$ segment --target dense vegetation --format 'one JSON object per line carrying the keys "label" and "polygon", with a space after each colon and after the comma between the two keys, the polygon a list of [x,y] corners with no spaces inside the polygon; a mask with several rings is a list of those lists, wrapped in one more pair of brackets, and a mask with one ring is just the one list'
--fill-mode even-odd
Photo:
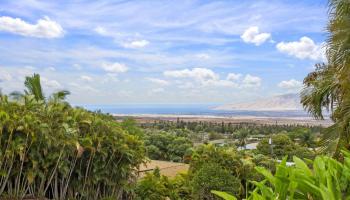
{"label": "dense vegetation", "polygon": [[[322,153],[332,155],[336,159],[326,156],[318,156],[310,163],[311,169],[302,161],[296,157],[293,158],[296,167],[287,167],[285,164],[286,159],[278,166],[275,175],[262,168],[255,168],[267,178],[262,182],[252,182],[257,186],[251,193],[250,199],[349,199],[350,195],[349,182],[350,151],[350,60],[349,52],[350,46],[350,2],[347,0],[329,0],[329,9],[330,15],[327,29],[329,33],[329,37],[326,44],[326,53],[327,63],[317,64],[315,71],[308,74],[304,81],[304,89],[301,94],[301,101],[306,110],[318,119],[323,119],[325,110],[330,112],[334,124],[323,131],[322,138],[320,142]],[[234,199],[236,198],[226,193],[218,192],[213,192],[225,199]]]}
{"label": "dense vegetation", "polygon": [[62,91],[55,93],[46,99],[41,88],[39,76],[27,77],[25,83],[26,89],[24,94],[16,92],[10,95],[0,95],[0,198],[20,199],[25,197],[63,199],[86,199],[119,198],[126,193],[127,183],[134,175],[135,170],[144,159],[144,150],[143,143],[138,136],[131,134],[120,124],[116,123],[113,117],[99,113],[90,112],[80,108],[72,108],[64,99],[68,92]]}
{"label": "dense vegetation", "polygon": [[[274,176],[268,169],[260,167],[256,167],[256,170],[265,177],[265,180],[259,182],[257,181],[251,181],[256,187],[251,193],[248,199],[252,200],[285,199],[303,199],[307,200],[312,199],[337,200],[350,198],[350,153],[343,150],[344,161],[340,162],[328,156],[317,156],[314,161],[305,162],[297,157],[293,157],[293,160],[296,166],[288,167],[286,164],[287,157],[278,165]],[[211,191],[216,195],[221,197],[226,200],[235,200],[235,197],[225,192]]]}
{"label": "dense vegetation", "polygon": [[[238,199],[266,200],[273,199],[322,199],[326,200],[349,199],[350,193],[350,68],[349,48],[350,28],[350,2],[346,0],[330,0],[329,38],[327,42],[327,63],[317,64],[315,71],[309,74],[304,81],[305,87],[301,94],[303,106],[316,118],[323,119],[324,111],[329,111],[335,124],[327,128],[292,125],[262,125],[243,123],[186,122],[179,119],[175,122],[169,121],[158,121],[140,124],[141,130],[131,118],[118,123],[112,116],[79,108],[74,108],[64,101],[69,92],[60,90],[47,98],[43,93],[40,82],[40,75],[26,77],[24,93],[15,92],[8,95],[0,94],[0,199],[18,199],[29,198],[36,199],[120,199],[160,200],[195,199],[213,200],[222,198],[231,200]],[[147,174],[141,179],[137,180],[137,169],[148,159],[190,163],[188,173],[178,174],[174,179],[163,176],[159,168]],[[257,143],[257,149],[248,149],[247,144]]]}

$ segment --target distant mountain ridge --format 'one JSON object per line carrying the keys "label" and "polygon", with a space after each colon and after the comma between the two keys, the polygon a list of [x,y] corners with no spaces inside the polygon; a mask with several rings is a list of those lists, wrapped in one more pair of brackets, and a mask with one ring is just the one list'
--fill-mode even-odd
{"label": "distant mountain ridge", "polygon": [[300,102],[300,99],[299,94],[283,94],[285,95],[280,95],[268,98],[263,99],[259,99],[255,101],[251,102],[242,103],[228,104],[222,105],[214,108],[214,110],[224,110],[228,111],[233,110],[240,110],[261,111],[299,111],[303,110],[303,108]]}

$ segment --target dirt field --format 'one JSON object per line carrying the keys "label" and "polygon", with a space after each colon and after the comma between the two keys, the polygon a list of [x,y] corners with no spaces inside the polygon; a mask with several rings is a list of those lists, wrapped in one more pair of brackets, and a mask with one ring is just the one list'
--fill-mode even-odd
{"label": "dirt field", "polygon": [[151,160],[150,162],[145,165],[142,165],[139,170],[139,177],[142,178],[146,173],[147,172],[152,172],[157,166],[160,170],[161,175],[163,175],[169,177],[174,177],[179,173],[188,171],[189,165],[184,163],[180,163],[164,161],[155,160]]}

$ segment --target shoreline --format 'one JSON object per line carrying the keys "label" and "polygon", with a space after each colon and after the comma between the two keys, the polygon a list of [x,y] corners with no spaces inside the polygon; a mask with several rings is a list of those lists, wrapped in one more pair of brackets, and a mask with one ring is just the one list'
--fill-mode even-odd
{"label": "shoreline", "polygon": [[329,119],[323,120],[316,120],[310,117],[270,117],[258,116],[260,117],[254,116],[225,116],[203,115],[188,115],[166,114],[112,114],[114,117],[122,119],[128,117],[132,117],[137,121],[141,123],[145,123],[154,122],[155,120],[166,121],[176,121],[179,119],[186,122],[194,122],[203,121],[221,123],[221,122],[228,123],[248,123],[276,125],[306,125],[328,127],[334,123]]}

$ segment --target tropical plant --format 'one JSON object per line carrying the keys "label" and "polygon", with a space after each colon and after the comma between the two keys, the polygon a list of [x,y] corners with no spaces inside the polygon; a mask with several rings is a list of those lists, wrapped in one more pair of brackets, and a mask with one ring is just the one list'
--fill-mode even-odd
{"label": "tropical plant", "polygon": [[223,168],[219,165],[215,163],[209,163],[203,165],[199,170],[195,172],[191,181],[191,184],[193,188],[193,195],[195,199],[212,200],[217,199],[212,193],[211,195],[211,190],[221,190],[233,194],[238,195],[241,191],[241,186],[240,181],[237,177],[233,176],[231,172]]}
{"label": "tropical plant", "polygon": [[177,175],[173,178],[169,178],[165,176],[160,174],[158,167],[152,173],[148,173],[141,179],[137,183],[135,189],[135,199],[146,200],[164,200],[168,199],[175,200],[188,200],[192,199],[190,195],[191,195],[191,190],[188,179],[186,174],[181,174],[181,173]]}
{"label": "tropical plant", "polygon": [[[252,182],[256,187],[251,193],[248,199],[255,200],[291,199],[303,199],[308,200],[312,199],[329,200],[350,199],[350,153],[346,151],[343,151],[343,155],[344,159],[343,163],[336,160],[328,156],[317,156],[313,162],[309,160],[305,162],[297,157],[293,157],[293,160],[296,166],[287,166],[287,157],[285,157],[281,163],[277,165],[275,174],[274,175],[268,170],[262,167],[256,167],[256,170],[266,178],[262,182],[252,181]],[[220,195],[225,199],[229,199],[232,197]]]}
{"label": "tropical plant", "polygon": [[26,78],[26,92],[14,99],[6,95],[0,95],[0,199],[42,198],[57,199],[88,199],[121,198],[127,185],[133,177],[139,165],[144,159],[144,145],[137,135],[130,133],[114,120],[112,116],[99,113],[90,112],[81,108],[73,108],[66,102],[62,101],[69,92],[59,92],[54,94],[49,98],[45,98],[40,83],[40,75]]}
{"label": "tropical plant", "polygon": [[350,54],[350,25],[349,21],[350,17],[350,2],[347,0],[329,0],[329,6],[330,18],[327,29],[328,29],[329,35],[326,46],[326,50],[327,64],[317,64],[315,71],[310,73],[304,80],[305,89],[301,92],[301,101],[304,106],[315,118],[322,119],[324,118],[324,110],[330,111],[331,119],[335,122],[332,126],[325,130],[322,142],[323,146],[322,150],[332,153],[336,156],[338,156],[341,148],[345,148],[350,149],[350,81]]}
{"label": "tropical plant", "polygon": [[237,134],[236,132],[237,139],[238,137],[239,145],[240,147],[245,149],[246,148],[247,140],[249,136],[250,132],[250,130],[246,128],[238,130]]}
{"label": "tropical plant", "polygon": [[191,153],[191,149],[193,146],[192,142],[187,138],[178,135],[172,132],[166,131],[150,130],[146,130],[144,136],[145,144],[149,158],[157,160],[165,160],[170,161],[179,162],[183,161],[185,156]]}
{"label": "tropical plant", "polygon": [[257,148],[257,152],[261,153],[261,154],[281,159],[286,155],[290,157],[288,158],[292,158],[295,154],[302,158],[308,158],[310,159],[314,157],[313,152],[308,149],[309,148],[303,147],[301,146],[292,141],[287,135],[287,134],[280,133],[272,136],[271,137],[272,144],[269,144],[269,139],[267,138],[263,139],[258,143]]}

